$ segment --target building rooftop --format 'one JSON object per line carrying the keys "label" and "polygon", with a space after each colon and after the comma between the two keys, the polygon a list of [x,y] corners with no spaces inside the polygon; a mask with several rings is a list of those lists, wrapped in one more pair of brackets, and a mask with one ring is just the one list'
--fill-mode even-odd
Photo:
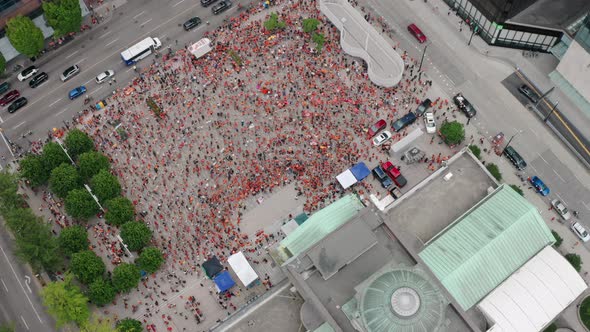
{"label": "building rooftop", "polygon": [[527,8],[511,18],[508,22],[511,23],[550,28],[561,30],[567,29],[565,28],[590,10],[590,1],[586,0],[539,0]]}

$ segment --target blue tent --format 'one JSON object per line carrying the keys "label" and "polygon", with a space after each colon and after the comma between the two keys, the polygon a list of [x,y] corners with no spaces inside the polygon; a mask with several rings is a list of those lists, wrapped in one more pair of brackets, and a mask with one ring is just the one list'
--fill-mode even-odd
{"label": "blue tent", "polygon": [[369,176],[371,172],[364,162],[359,162],[351,168],[350,169],[357,181],[360,181]]}
{"label": "blue tent", "polygon": [[214,279],[215,283],[219,293],[225,292],[226,291],[235,285],[235,283],[231,277],[230,273],[228,271],[224,271],[224,272],[218,274]]}

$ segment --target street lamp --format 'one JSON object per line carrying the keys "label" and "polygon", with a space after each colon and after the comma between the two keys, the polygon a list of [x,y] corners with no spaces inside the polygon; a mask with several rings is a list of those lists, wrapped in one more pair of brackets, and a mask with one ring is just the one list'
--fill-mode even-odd
{"label": "street lamp", "polygon": [[420,63],[418,70],[418,72],[420,72],[423,64],[423,62],[425,55],[426,50],[429,45],[429,44],[430,43],[426,44],[423,50],[423,51]]}
{"label": "street lamp", "polygon": [[479,29],[480,28],[476,25],[472,31],[472,33],[468,42],[468,46],[470,46],[473,36],[477,33],[478,33]]}
{"label": "street lamp", "polygon": [[103,208],[99,202],[97,197],[93,194],[91,188],[86,184],[84,184],[85,189],[88,191],[91,196],[95,201],[99,207],[102,212],[105,212]]}
{"label": "street lamp", "polygon": [[74,167],[76,167],[76,165],[72,158],[71,157],[68,153],[66,149],[61,141],[58,137],[55,137],[55,139],[58,144],[62,149],[69,159]]}
{"label": "street lamp", "polygon": [[551,115],[553,114],[556,108],[559,103],[559,101],[555,103],[552,107],[548,115],[543,119],[544,123],[546,123]]}
{"label": "street lamp", "polygon": [[520,130],[518,131],[514,134],[511,136],[506,145],[503,149],[502,152],[503,155],[506,149],[510,144],[515,137],[519,134],[522,133],[522,130]]}

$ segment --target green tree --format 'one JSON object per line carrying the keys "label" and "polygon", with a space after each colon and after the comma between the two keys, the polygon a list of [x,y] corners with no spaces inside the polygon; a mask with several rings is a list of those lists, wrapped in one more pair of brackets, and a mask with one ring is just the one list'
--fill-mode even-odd
{"label": "green tree", "polygon": [[69,192],[65,200],[65,209],[67,213],[71,216],[76,219],[83,220],[87,220],[94,215],[100,211],[98,206],[88,191],[84,189],[75,189]]}
{"label": "green tree", "polygon": [[73,254],[70,264],[70,269],[75,276],[84,284],[89,284],[104,274],[107,268],[101,258],[96,255],[93,251],[89,250],[85,250]]}
{"label": "green tree", "polygon": [[1,52],[0,55],[0,75],[4,73],[6,69],[6,60],[3,54]]}
{"label": "green tree", "polygon": [[117,323],[117,332],[143,332],[143,328],[141,322],[137,320],[129,318],[125,318]]}
{"label": "green tree", "polygon": [[319,53],[321,51],[325,42],[325,38],[323,34],[315,33],[315,31],[312,35],[312,40],[316,45],[316,49]]}
{"label": "green tree", "polygon": [[61,231],[58,238],[58,242],[63,253],[68,257],[83,250],[87,250],[89,245],[88,237],[87,232],[82,226],[76,225],[72,225],[74,226],[67,227]]}
{"label": "green tree", "polygon": [[87,322],[90,315],[89,309],[87,304],[88,300],[77,286],[72,283],[72,275],[66,274],[64,281],[51,282],[41,290],[41,295],[44,304],[47,308],[48,312],[55,318],[57,327],[60,328],[66,324],[70,323],[74,323],[81,326]]}
{"label": "green tree", "polygon": [[48,174],[54,169],[59,166],[63,163],[71,163],[65,152],[63,150],[58,143],[52,142],[48,142],[43,148],[42,156],[41,158],[43,166]]}
{"label": "green tree", "polygon": [[116,197],[120,196],[121,192],[121,187],[118,180],[116,176],[103,169],[99,171],[99,173],[92,177],[91,182],[91,187],[93,192],[98,198],[101,202],[105,202]]}
{"label": "green tree", "polygon": [[140,270],[136,265],[127,263],[122,263],[116,267],[113,271],[112,276],[112,281],[115,288],[116,289],[121,292],[128,292],[133,288],[137,287],[141,277]]}
{"label": "green tree", "polygon": [[18,179],[16,175],[10,173],[6,170],[0,172],[0,213],[4,214],[8,211],[22,207],[24,203],[22,196],[18,192]]}
{"label": "green tree", "polygon": [[37,216],[33,213],[31,209],[27,208],[20,208],[16,209],[12,209],[7,211],[3,214],[6,224],[15,236],[20,236],[24,232],[30,227],[36,223]]}
{"label": "green tree", "polygon": [[67,148],[68,152],[73,159],[77,159],[78,156],[84,153],[89,152],[94,150],[94,143],[92,139],[88,135],[82,131],[78,129],[72,129],[67,135],[64,142]]}
{"label": "green tree", "polygon": [[444,122],[440,129],[440,132],[446,144],[451,145],[460,144],[458,143],[462,142],[465,136],[464,125],[456,121],[451,122]]}
{"label": "green tree", "polygon": [[581,317],[582,322],[587,329],[590,329],[590,297],[586,297],[582,302],[579,309],[580,319]]}
{"label": "green tree", "polygon": [[109,317],[103,317],[97,314],[93,314],[91,319],[87,322],[81,327],[80,332],[112,332],[114,331],[113,327],[113,323]]}
{"label": "green tree", "polygon": [[492,163],[488,163],[486,166],[486,168],[497,181],[501,181],[502,180],[502,176],[497,165]]}
{"label": "green tree", "polygon": [[474,144],[470,145],[469,144],[469,148],[473,154],[477,159],[481,159],[481,149],[476,145],[472,145]]}
{"label": "green tree", "polygon": [[311,33],[317,30],[318,27],[320,23],[320,21],[314,18],[307,18],[309,19],[305,19],[302,21],[303,31],[306,33]]}
{"label": "green tree", "polygon": [[543,332],[555,332],[557,329],[557,327],[555,323],[553,323],[548,326],[547,326]]}
{"label": "green tree", "polygon": [[118,226],[125,224],[127,222],[134,220],[134,205],[130,200],[125,197],[117,197],[106,202],[106,208],[105,219],[108,224]]}
{"label": "green tree", "polygon": [[65,198],[70,191],[74,189],[82,187],[82,182],[80,177],[75,167],[70,164],[64,163],[52,170],[49,180],[49,184],[51,191],[61,198]]}
{"label": "green tree", "polygon": [[44,168],[42,157],[38,155],[29,154],[20,160],[20,176],[28,181],[32,187],[37,187],[44,184],[48,181],[50,173]]}
{"label": "green tree", "polygon": [[78,159],[79,173],[83,180],[86,181],[90,179],[95,175],[99,173],[100,170],[110,170],[110,165],[109,158],[101,153],[93,151],[80,154]]}
{"label": "green tree", "polygon": [[552,230],[551,232],[555,239],[556,240],[553,246],[557,248],[558,247],[562,244],[563,240],[560,236],[556,231]]}
{"label": "green tree", "polygon": [[80,29],[82,21],[82,15],[79,1],[75,0],[55,0],[51,2],[47,1],[42,3],[45,18],[47,22],[54,30],[54,37],[58,38],[72,32],[78,32]]}
{"label": "green tree", "polygon": [[522,196],[524,196],[524,193],[522,189],[517,185],[511,184],[510,187]]}
{"label": "green tree", "polygon": [[14,323],[9,323],[11,324],[6,324],[0,325],[0,332],[15,332]]}
{"label": "green tree", "polygon": [[581,258],[579,255],[571,253],[565,255],[566,260],[576,269],[576,271],[580,272],[582,263]]}
{"label": "green tree", "polygon": [[88,289],[87,294],[91,302],[100,307],[112,302],[116,296],[116,291],[110,280],[106,280],[103,278],[97,278],[89,285]]}
{"label": "green tree", "polygon": [[278,29],[284,29],[286,25],[287,24],[283,21],[279,21],[277,13],[272,12],[274,13],[271,13],[269,19],[264,22],[263,24],[266,29],[271,32]]}
{"label": "green tree", "polygon": [[139,267],[140,269],[145,271],[150,274],[156,272],[160,267],[164,261],[163,255],[159,249],[154,247],[150,247],[143,249],[140,255],[135,262]]}
{"label": "green tree", "polygon": [[141,249],[146,246],[149,242],[151,238],[152,233],[150,229],[142,222],[137,222],[134,221],[125,223],[121,228],[121,232],[120,235],[124,242],[128,247],[129,251],[137,251]]}
{"label": "green tree", "polygon": [[7,21],[6,32],[8,38],[14,49],[28,57],[32,57],[37,56],[44,47],[44,37],[41,29],[37,27],[29,17],[19,15]]}
{"label": "green tree", "polygon": [[62,261],[59,252],[59,247],[56,239],[52,234],[50,226],[44,223],[41,218],[36,216],[33,218],[28,218],[22,225],[21,231],[15,235],[16,239],[16,248],[15,252],[18,257],[30,264],[34,271],[39,271],[42,269],[49,271],[54,271],[60,268]]}

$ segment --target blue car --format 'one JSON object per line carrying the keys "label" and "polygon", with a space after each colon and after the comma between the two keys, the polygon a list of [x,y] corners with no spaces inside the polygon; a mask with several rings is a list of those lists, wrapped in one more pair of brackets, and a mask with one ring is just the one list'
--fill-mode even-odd
{"label": "blue car", "polygon": [[74,89],[69,92],[69,99],[72,100],[84,94],[87,90],[85,86],[80,86]]}
{"label": "blue car", "polygon": [[546,186],[542,180],[536,176],[531,177],[533,178],[529,178],[529,182],[533,185],[537,192],[541,194],[542,196],[546,196],[550,193],[550,189]]}

